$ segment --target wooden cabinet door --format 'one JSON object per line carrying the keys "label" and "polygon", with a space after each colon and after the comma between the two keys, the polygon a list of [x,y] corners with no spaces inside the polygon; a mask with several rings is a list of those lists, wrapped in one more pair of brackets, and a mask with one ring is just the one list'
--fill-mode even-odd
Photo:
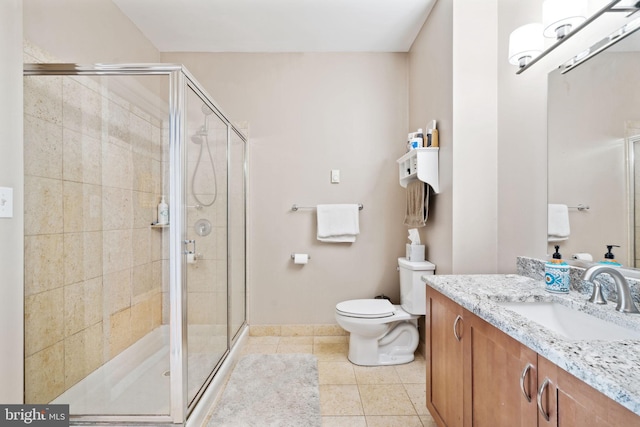
{"label": "wooden cabinet door", "polygon": [[463,427],[463,342],[465,334],[465,321],[462,308],[457,304],[431,288],[427,287],[426,339],[427,343],[427,376],[426,380],[427,406],[430,412],[440,427]]}
{"label": "wooden cabinet door", "polygon": [[538,355],[540,393],[540,409],[538,413],[538,426],[543,427],[623,427],[640,426],[640,417],[629,410],[560,368],[543,357]]}
{"label": "wooden cabinet door", "polygon": [[468,332],[465,338],[465,388],[470,395],[465,401],[465,427],[537,427],[536,402],[537,378],[537,354],[533,351],[480,318],[474,315],[468,323]]}

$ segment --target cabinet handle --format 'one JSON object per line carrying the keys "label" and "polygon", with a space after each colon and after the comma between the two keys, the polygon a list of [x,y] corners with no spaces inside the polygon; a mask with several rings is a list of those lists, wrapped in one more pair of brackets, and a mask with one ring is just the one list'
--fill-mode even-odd
{"label": "cabinet handle", "polygon": [[457,315],[453,325],[453,332],[455,337],[457,341],[461,341],[461,337],[458,335],[457,330],[457,326],[460,320],[463,320],[461,316],[459,315]]}
{"label": "cabinet handle", "polygon": [[546,388],[547,388],[550,382],[549,378],[545,378],[538,391],[537,396],[537,403],[538,409],[540,413],[545,419],[548,422],[550,419],[550,417],[543,407],[542,402],[542,397]]}
{"label": "cabinet handle", "polygon": [[530,363],[527,363],[527,364],[524,368],[521,374],[520,381],[520,386],[522,393],[529,403],[530,401],[531,403],[531,395],[526,392],[525,387],[525,380],[530,370],[534,366]]}

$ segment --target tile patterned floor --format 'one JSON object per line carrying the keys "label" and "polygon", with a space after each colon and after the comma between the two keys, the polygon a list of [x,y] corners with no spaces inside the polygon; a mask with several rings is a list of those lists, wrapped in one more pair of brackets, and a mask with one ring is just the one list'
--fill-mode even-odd
{"label": "tile patterned floor", "polygon": [[351,364],[347,359],[348,349],[348,336],[251,336],[242,353],[310,353],[315,355],[318,361],[321,408],[323,427],[436,427],[435,423],[429,414],[425,402],[425,360],[421,355],[417,355],[416,360],[409,364],[393,366],[371,367],[362,367]]}

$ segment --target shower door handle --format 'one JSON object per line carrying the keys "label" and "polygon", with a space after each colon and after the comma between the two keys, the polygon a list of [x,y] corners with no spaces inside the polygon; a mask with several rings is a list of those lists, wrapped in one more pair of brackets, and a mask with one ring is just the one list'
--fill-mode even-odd
{"label": "shower door handle", "polygon": [[193,246],[193,251],[189,251],[188,249],[189,248],[185,249],[184,254],[195,254],[196,252],[196,240],[194,239],[190,239],[192,240],[184,240],[184,244],[187,245],[192,244]]}

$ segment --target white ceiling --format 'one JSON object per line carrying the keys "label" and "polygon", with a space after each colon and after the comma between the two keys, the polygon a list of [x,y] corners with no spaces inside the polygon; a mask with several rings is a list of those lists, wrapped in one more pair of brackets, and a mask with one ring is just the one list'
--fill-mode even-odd
{"label": "white ceiling", "polygon": [[161,52],[404,52],[408,51],[427,17],[436,0],[112,0]]}

